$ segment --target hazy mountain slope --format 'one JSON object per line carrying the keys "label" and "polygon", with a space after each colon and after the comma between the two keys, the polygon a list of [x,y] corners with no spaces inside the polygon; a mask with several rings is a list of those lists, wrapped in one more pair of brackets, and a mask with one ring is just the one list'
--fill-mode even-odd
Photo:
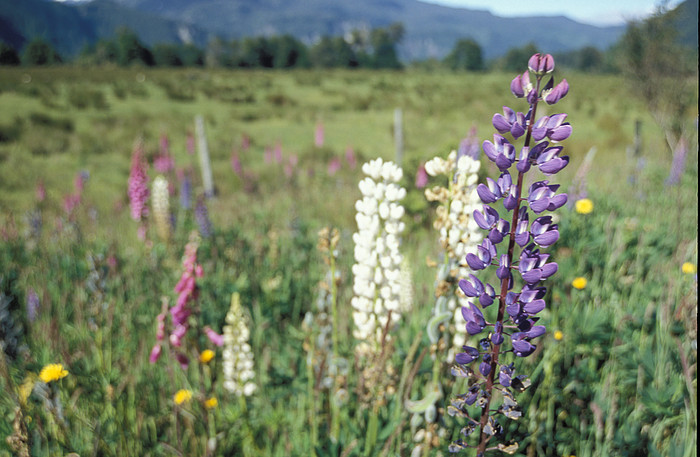
{"label": "hazy mountain slope", "polygon": [[99,39],[112,37],[120,27],[128,27],[136,32],[144,43],[148,45],[166,42],[178,43],[192,41],[201,46],[208,42],[208,34],[193,26],[187,25],[149,13],[124,7],[117,3],[106,1],[73,4],[69,3],[65,4],[42,0],[0,0],[0,39],[16,49],[21,49],[27,42],[36,37],[41,37],[53,44],[59,53],[68,56],[77,54],[84,46],[95,42]]}
{"label": "hazy mountain slope", "polygon": [[534,17],[513,19],[496,17],[486,11],[452,8],[410,0],[171,0],[115,0],[122,4],[166,17],[192,23],[226,37],[241,37],[245,36],[289,33],[307,42],[311,42],[321,35],[340,35],[354,28],[370,29],[396,22],[404,23],[406,33],[401,47],[402,55],[407,58],[442,57],[451,49],[457,39],[471,36],[480,43],[487,58],[499,55],[506,50],[532,41],[549,53],[589,45],[605,48],[614,43],[625,27],[609,27],[601,28],[578,23],[566,18]]}

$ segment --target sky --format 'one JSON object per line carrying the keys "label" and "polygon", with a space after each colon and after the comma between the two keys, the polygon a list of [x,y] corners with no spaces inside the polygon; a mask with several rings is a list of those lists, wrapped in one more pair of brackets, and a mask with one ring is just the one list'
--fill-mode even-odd
{"label": "sky", "polygon": [[[488,10],[494,15],[506,17],[519,16],[546,16],[563,15],[579,22],[602,26],[621,25],[630,20],[646,17],[653,13],[663,1],[657,0],[509,0],[420,0],[426,2],[456,7],[462,7],[472,9]],[[682,2],[679,0],[670,0],[667,4],[667,8],[673,8]]]}

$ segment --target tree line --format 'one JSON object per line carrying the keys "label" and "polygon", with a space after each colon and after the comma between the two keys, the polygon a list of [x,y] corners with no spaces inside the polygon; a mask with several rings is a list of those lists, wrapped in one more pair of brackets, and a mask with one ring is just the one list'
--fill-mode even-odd
{"label": "tree line", "polygon": [[[151,47],[144,44],[134,32],[126,28],[120,29],[113,38],[99,40],[94,44],[86,46],[71,62],[87,64],[116,64],[122,66],[137,65],[163,67],[192,67],[257,68],[356,68],[397,69],[402,68],[397,51],[397,46],[404,34],[403,24],[395,23],[386,27],[376,28],[368,31],[356,30],[345,37],[335,37],[325,36],[310,46],[290,35],[263,37],[250,37],[237,40],[214,39],[203,49],[191,44],[157,44]],[[62,63],[66,61],[49,42],[41,38],[35,38],[24,47],[21,53],[10,46],[0,41],[0,65],[49,65]]]}
{"label": "tree line", "polygon": [[[82,64],[114,64],[122,66],[140,65],[153,67],[275,68],[280,69],[303,68],[353,68],[398,69],[403,67],[398,56],[397,47],[404,35],[404,27],[400,22],[388,26],[366,30],[354,30],[345,36],[324,36],[309,46],[291,35],[251,37],[231,40],[216,37],[203,48],[190,44],[157,44],[151,47],[146,46],[133,31],[123,27],[112,38],[102,39],[86,47],[70,61]],[[460,71],[475,71],[492,70],[519,71],[523,61],[539,50],[533,42],[511,49],[504,55],[486,62],[480,44],[471,38],[457,40],[451,52],[441,60],[428,60],[410,65],[432,68],[440,67]],[[559,65],[572,69],[590,72],[620,72],[619,56],[635,52],[635,25],[632,24],[619,42],[610,49],[603,51],[591,46],[563,53],[553,53]],[[0,65],[47,65],[63,63],[65,59],[44,39],[36,38],[24,46],[21,53],[0,41]]]}

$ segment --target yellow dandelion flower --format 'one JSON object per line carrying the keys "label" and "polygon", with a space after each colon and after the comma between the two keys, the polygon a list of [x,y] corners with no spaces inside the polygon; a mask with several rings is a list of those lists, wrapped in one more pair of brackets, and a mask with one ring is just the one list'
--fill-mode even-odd
{"label": "yellow dandelion flower", "polygon": [[174,401],[177,405],[181,405],[182,404],[190,401],[192,397],[192,393],[190,390],[182,389],[178,391],[177,391],[174,396]]}
{"label": "yellow dandelion flower", "polygon": [[575,210],[580,214],[588,214],[593,211],[594,205],[591,200],[587,198],[582,198],[584,199],[577,200],[575,204]]}
{"label": "yellow dandelion flower", "polygon": [[210,399],[205,400],[204,405],[207,409],[212,409],[217,407],[218,405],[218,400],[214,397],[208,398]]}
{"label": "yellow dandelion flower", "polygon": [[683,262],[681,269],[684,274],[692,274],[696,273],[697,269],[696,270],[696,265],[690,262],[685,262],[684,264]]}
{"label": "yellow dandelion flower", "polygon": [[200,353],[199,358],[200,362],[203,363],[207,363],[213,359],[215,355],[215,351],[208,349],[206,349]]}
{"label": "yellow dandelion flower", "polygon": [[563,332],[559,330],[556,330],[553,335],[555,340],[560,341],[563,339]]}
{"label": "yellow dandelion flower", "polygon": [[64,369],[63,365],[59,363],[60,364],[50,364],[43,367],[38,377],[45,383],[59,380],[68,375],[70,373]]}
{"label": "yellow dandelion flower", "polygon": [[577,289],[581,290],[585,288],[587,284],[587,279],[583,277],[576,277],[572,282],[572,286]]}

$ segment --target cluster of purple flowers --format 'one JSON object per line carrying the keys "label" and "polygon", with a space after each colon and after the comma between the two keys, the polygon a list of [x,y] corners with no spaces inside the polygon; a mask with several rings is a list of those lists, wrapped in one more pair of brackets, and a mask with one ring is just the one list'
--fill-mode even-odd
{"label": "cluster of purple flowers", "polygon": [[[172,322],[172,328],[168,340],[172,348],[176,348],[175,357],[184,369],[188,366],[189,360],[186,354],[177,350],[182,346],[183,340],[190,326],[188,319],[194,311],[193,307],[196,303],[199,293],[196,279],[203,277],[203,270],[201,265],[197,263],[197,252],[199,244],[199,235],[194,231],[185,249],[182,262],[183,270],[181,277],[173,290],[178,294],[175,306],[169,309]],[[167,305],[164,305],[163,310],[157,318],[158,324],[156,335],[157,343],[153,348],[149,359],[151,363],[155,363],[161,355],[163,342],[165,338],[166,328],[166,315]]]}
{"label": "cluster of purple flowers", "polygon": [[[537,53],[528,62],[529,70],[513,79],[510,90],[518,98],[525,98],[529,106],[527,113],[516,112],[508,107],[503,107],[503,114],[495,114],[491,122],[499,134],[494,134],[494,141],[483,142],[483,152],[502,172],[497,180],[487,178],[487,183],[477,186],[477,193],[484,204],[482,210],[474,211],[474,221],[488,234],[474,252],[467,254],[466,260],[470,268],[476,271],[496,267],[497,287],[472,275],[459,281],[460,288],[471,301],[462,310],[468,335],[476,336],[489,331],[475,346],[463,346],[463,351],[455,356],[454,375],[469,378],[469,391],[454,398],[448,411],[451,415],[467,419],[468,423],[461,431],[467,437],[479,428],[478,444],[471,445],[461,439],[450,445],[450,451],[457,452],[465,448],[476,448],[478,457],[491,450],[513,453],[517,448],[517,442],[487,447],[492,438],[502,434],[503,429],[497,419],[499,414],[515,420],[522,414],[513,392],[525,390],[530,383],[526,375],[517,373],[512,358],[505,360],[509,353],[517,357],[527,357],[535,351],[537,338],[545,334],[545,326],[539,324],[538,313],[545,309],[546,288],[540,284],[555,273],[559,267],[541,249],[553,245],[559,238],[558,227],[551,215],[541,215],[546,211],[555,211],[567,202],[567,194],[556,194],[559,186],[546,180],[535,182],[525,191],[523,176],[535,166],[546,176],[555,175],[568,164],[569,158],[561,155],[563,147],[555,144],[569,137],[572,131],[564,113],[536,118],[538,102],[553,105],[568,93],[568,84],[565,79],[555,86],[552,77],[544,83],[545,76],[554,70],[554,61],[551,56]],[[515,146],[502,134],[509,134],[515,140],[524,137],[524,144],[518,153]],[[490,205],[502,200],[508,219],[502,218],[497,210]],[[495,303],[497,308],[495,320],[488,320],[484,311]],[[480,407],[480,417],[471,417],[468,407]],[[495,392],[499,392],[503,403],[494,409]],[[510,175],[513,164],[517,174]],[[479,363],[475,371],[470,365]]]}

